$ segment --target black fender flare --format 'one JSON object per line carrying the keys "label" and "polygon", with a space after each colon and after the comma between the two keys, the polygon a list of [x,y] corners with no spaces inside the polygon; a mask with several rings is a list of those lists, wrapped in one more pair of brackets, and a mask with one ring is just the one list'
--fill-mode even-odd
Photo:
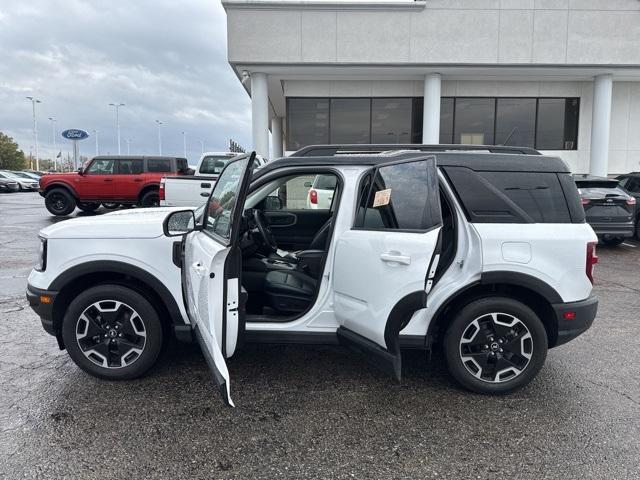
{"label": "black fender flare", "polygon": [[84,263],[74,266],[63,272],[54,279],[48,290],[59,292],[67,285],[79,278],[88,274],[103,273],[112,273],[121,274],[143,283],[153,289],[155,294],[160,298],[169,314],[173,325],[185,325],[183,316],[173,295],[165,285],[155,276],[142,268],[118,261],[106,260],[98,260]]}
{"label": "black fender flare", "polygon": [[57,188],[61,188],[66,190],[77,200],[79,199],[78,195],[71,185],[66,184],[68,183],[60,182],[54,182],[54,183],[47,185],[44,190],[45,194],[45,196],[52,190]]}
{"label": "black fender flare", "polygon": [[537,293],[547,300],[551,304],[563,303],[563,300],[559,293],[550,285],[536,277],[524,273],[509,271],[492,271],[488,272],[482,272],[480,280],[480,284],[484,285],[491,284],[507,284],[526,288]]}

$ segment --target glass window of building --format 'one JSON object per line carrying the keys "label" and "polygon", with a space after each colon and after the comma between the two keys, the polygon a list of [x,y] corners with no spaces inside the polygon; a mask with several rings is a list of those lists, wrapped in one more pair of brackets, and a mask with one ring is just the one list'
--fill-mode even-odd
{"label": "glass window of building", "polygon": [[457,98],[455,104],[454,144],[492,144],[494,140],[494,132],[495,98]]}
{"label": "glass window of building", "polygon": [[367,98],[332,98],[330,106],[330,142],[333,144],[365,144],[370,143],[371,105],[371,99]]}
{"label": "glass window of building", "polygon": [[548,150],[559,150],[564,148],[565,99],[549,98],[539,98],[537,125],[537,148]]}
{"label": "glass window of building", "polygon": [[510,145],[524,147],[534,147],[535,141],[536,119],[536,98],[497,98],[495,144],[502,145]]}
{"label": "glass window of building", "polygon": [[390,144],[407,143],[411,143],[412,133],[412,98],[372,98],[371,131],[371,143]]}
{"label": "glass window of building", "polygon": [[453,142],[454,111],[454,98],[442,98],[441,101],[440,133],[440,144],[452,144]]}
{"label": "glass window of building", "polygon": [[321,144],[329,144],[329,99],[315,98],[292,98],[288,100],[287,129],[288,150],[296,150],[308,145]]}

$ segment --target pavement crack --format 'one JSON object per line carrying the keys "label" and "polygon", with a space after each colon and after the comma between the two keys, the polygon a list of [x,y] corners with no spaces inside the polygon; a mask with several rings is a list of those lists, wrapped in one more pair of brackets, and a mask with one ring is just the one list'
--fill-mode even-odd
{"label": "pavement crack", "polygon": [[606,389],[627,399],[636,405],[640,406],[640,401],[637,400],[632,397],[628,394],[624,392],[622,392],[614,388],[602,383],[593,380],[587,379],[586,380],[586,381],[596,386],[598,386]]}

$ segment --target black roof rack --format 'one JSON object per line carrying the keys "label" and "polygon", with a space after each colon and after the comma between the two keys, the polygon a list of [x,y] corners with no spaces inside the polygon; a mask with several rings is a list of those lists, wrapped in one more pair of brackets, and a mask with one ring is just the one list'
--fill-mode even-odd
{"label": "black roof rack", "polygon": [[341,145],[313,145],[302,148],[291,155],[291,157],[298,157],[327,156],[356,154],[379,153],[389,151],[406,150],[410,150],[426,152],[459,152],[463,151],[470,152],[484,152],[510,154],[533,155],[541,155],[540,151],[527,147],[492,145],[471,145],[449,144],[428,145],[418,144],[343,144]]}

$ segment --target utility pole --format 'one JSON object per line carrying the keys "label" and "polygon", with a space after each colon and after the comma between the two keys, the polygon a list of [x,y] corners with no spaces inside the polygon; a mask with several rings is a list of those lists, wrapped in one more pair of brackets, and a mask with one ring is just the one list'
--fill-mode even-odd
{"label": "utility pole", "polygon": [[157,124],[158,134],[158,145],[159,155],[162,155],[162,144],[161,129],[161,125],[164,123],[158,120],[155,120],[156,126]]}
{"label": "utility pole", "polygon": [[56,130],[55,126],[56,120],[54,117],[47,118],[51,121],[52,127],[53,152],[54,171],[57,171],[57,157],[56,136]]}
{"label": "utility pole", "polygon": [[38,144],[37,133],[36,107],[36,103],[43,103],[39,100],[32,96],[25,97],[30,100],[32,104],[33,126],[33,131],[35,148],[36,170],[40,171],[39,170]]}
{"label": "utility pole", "polygon": [[116,116],[116,125],[117,137],[118,155],[122,154],[121,153],[121,138],[120,134],[119,113],[119,108],[122,107],[127,106],[123,103],[110,103],[109,106],[111,106],[115,108]]}
{"label": "utility pole", "polygon": [[183,148],[184,158],[187,158],[187,154],[186,137],[186,132],[184,131],[182,131],[183,141]]}
{"label": "utility pole", "polygon": [[98,156],[99,154],[99,142],[98,138],[99,132],[97,129],[93,129],[92,132],[94,134],[95,140],[95,155]]}
{"label": "utility pole", "polygon": [[125,141],[127,145],[127,155],[128,155],[132,154],[130,152],[130,147],[131,139],[127,138],[126,140],[125,138]]}
{"label": "utility pole", "polygon": [[199,140],[199,141],[201,145],[201,154],[204,154],[205,149],[204,142],[203,140]]}

